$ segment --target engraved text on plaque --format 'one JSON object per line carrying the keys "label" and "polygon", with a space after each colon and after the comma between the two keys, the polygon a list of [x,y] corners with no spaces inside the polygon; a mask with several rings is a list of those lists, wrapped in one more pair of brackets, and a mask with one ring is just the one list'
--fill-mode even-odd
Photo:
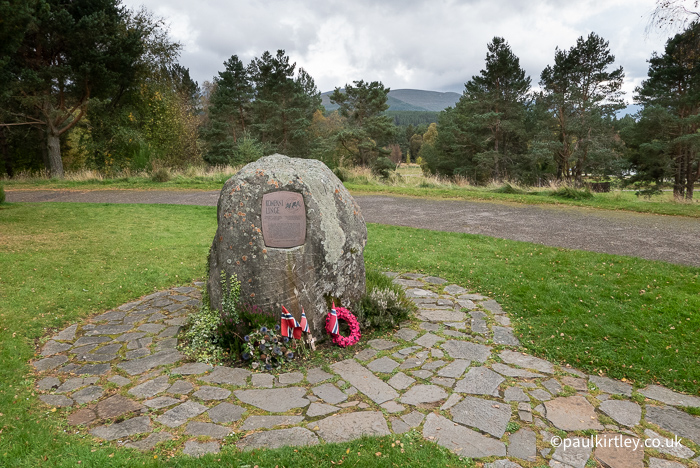
{"label": "engraved text on plaque", "polygon": [[262,202],[262,231],[264,242],[267,247],[284,248],[289,248],[304,245],[306,236],[306,215],[303,197],[299,192],[279,191],[263,195]]}

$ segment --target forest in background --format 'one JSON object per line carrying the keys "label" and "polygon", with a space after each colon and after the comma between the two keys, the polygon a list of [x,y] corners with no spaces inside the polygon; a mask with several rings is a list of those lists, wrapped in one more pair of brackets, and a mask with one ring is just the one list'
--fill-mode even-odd
{"label": "forest in background", "polygon": [[663,51],[650,56],[648,76],[633,96],[641,111],[618,119],[615,114],[625,106],[621,89],[624,77],[606,40],[592,32],[568,49],[555,49],[551,64],[543,70],[535,86],[504,37],[494,37],[487,47],[484,69],[466,82],[463,94],[455,105],[440,112],[388,111],[389,90],[380,82],[357,81],[335,89],[328,97],[336,110],[326,110],[312,76],[290,61],[284,50],[263,52],[247,64],[232,54],[216,77],[200,86],[177,61],[182,46],[171,39],[163,21],[144,9],[131,11],[116,0],[83,0],[67,3],[54,0],[11,0],[0,5],[0,173],[9,178],[19,172],[47,170],[52,177],[62,178],[65,171],[87,168],[107,174],[202,165],[241,165],[273,152],[321,160],[330,167],[366,166],[386,175],[402,161],[418,162],[426,173],[467,179],[475,185],[497,180],[536,186],[557,179],[578,186],[590,181],[621,180],[650,195],[670,185],[677,199],[692,199],[696,182],[700,176],[700,24],[687,20],[682,31],[669,38]]}

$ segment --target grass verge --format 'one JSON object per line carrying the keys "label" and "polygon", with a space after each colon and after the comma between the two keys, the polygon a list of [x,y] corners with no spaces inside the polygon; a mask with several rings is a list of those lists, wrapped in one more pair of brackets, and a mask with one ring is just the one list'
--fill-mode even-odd
{"label": "grass verge", "polygon": [[387,185],[361,184],[350,181],[344,183],[352,194],[407,196],[425,198],[476,201],[501,202],[534,205],[561,205],[599,209],[629,211],[641,213],[681,216],[700,218],[700,204],[696,201],[692,203],[681,203],[670,201],[661,201],[641,199],[636,197],[633,192],[613,192],[606,194],[596,194],[590,199],[573,199],[554,196],[550,196],[550,191],[543,191],[539,193],[501,193],[469,187],[442,187],[438,186],[420,187],[410,187]]}
{"label": "grass verge", "polygon": [[[394,177],[389,181],[380,180],[367,169],[359,168],[345,171],[347,179],[344,183],[353,194],[382,194],[428,198],[502,202],[535,205],[566,205],[608,210],[619,210],[655,214],[694,217],[700,217],[700,200],[685,203],[674,201],[671,193],[665,192],[650,199],[636,196],[633,191],[618,191],[592,194],[574,190],[566,186],[541,188],[523,188],[506,183],[483,186],[473,186],[463,179],[449,181],[435,177],[425,177],[418,166],[400,166],[398,173],[401,177]],[[51,179],[47,177],[22,174],[12,179],[2,180],[8,190],[38,190],[43,189],[88,190],[123,189],[140,190],[220,190],[226,180],[238,171],[238,167],[223,166],[219,167],[194,167],[181,170],[168,170],[162,169],[151,172],[126,172],[110,178],[93,171],[85,170],[67,174],[65,180]],[[159,183],[157,175],[164,170],[168,173],[168,179]]]}
{"label": "grass verge", "polygon": [[[50,412],[33,395],[34,382],[28,364],[37,345],[53,330],[156,290],[184,283],[204,275],[206,254],[216,227],[215,207],[152,205],[44,204],[8,204],[0,207],[0,389],[0,466],[75,466],[80,461],[85,466],[193,466],[216,460],[235,465],[284,466],[329,465],[330,460],[345,460],[373,466],[460,466],[465,462],[415,435],[402,436],[404,452],[391,445],[396,436],[306,448],[241,453],[225,448],[221,454],[197,461],[184,458],[168,459],[167,447],[156,460],[153,454],[141,454],[72,435],[60,411]],[[366,258],[368,267],[399,271],[419,271],[441,276],[497,299],[509,310],[522,343],[536,354],[558,362],[567,362],[587,372],[601,372],[641,384],[653,381],[694,394],[700,390],[700,314],[700,269],[594,253],[573,251],[485,237],[370,224]]]}

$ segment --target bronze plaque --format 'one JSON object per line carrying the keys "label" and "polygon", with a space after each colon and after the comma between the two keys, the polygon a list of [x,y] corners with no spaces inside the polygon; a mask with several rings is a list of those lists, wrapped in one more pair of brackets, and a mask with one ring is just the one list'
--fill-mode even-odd
{"label": "bronze plaque", "polygon": [[306,235],[306,215],[304,202],[302,194],[296,192],[278,191],[263,195],[262,202],[262,231],[264,242],[267,247],[284,248],[296,247],[304,244]]}

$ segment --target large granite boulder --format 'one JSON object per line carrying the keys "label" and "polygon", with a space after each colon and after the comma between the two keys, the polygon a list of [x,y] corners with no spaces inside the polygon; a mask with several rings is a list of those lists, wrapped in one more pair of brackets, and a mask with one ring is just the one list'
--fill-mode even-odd
{"label": "large granite boulder", "polygon": [[217,210],[218,228],[210,250],[208,290],[211,306],[220,310],[222,299],[221,271],[228,277],[235,273],[241,283],[241,300],[278,313],[284,305],[298,321],[301,317],[301,310],[305,310],[311,333],[317,339],[325,337],[325,318],[332,300],[351,308],[365,293],[365,272],[363,252],[367,237],[366,226],[358,205],[336,176],[321,161],[291,158],[276,153],[247,165],[224,185],[219,198]]}

